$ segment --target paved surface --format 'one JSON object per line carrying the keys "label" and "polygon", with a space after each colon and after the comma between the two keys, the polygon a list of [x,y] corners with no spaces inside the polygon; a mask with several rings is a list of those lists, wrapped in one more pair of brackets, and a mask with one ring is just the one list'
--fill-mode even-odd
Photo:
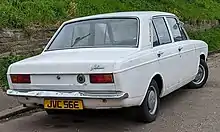
{"label": "paved surface", "polygon": [[21,105],[17,102],[17,100],[13,98],[8,96],[0,89],[0,111],[4,111],[3,110],[12,108],[16,106],[17,106]]}
{"label": "paved surface", "polygon": [[[220,63],[220,55],[212,57],[209,61],[210,74],[209,80],[204,88],[196,90],[185,89],[181,89],[162,99],[160,112],[158,117],[156,121],[150,124],[145,124],[137,123],[131,120],[126,118],[129,112],[117,111],[113,111],[108,113],[101,111],[103,112],[90,113],[87,115],[79,117],[73,116],[61,116],[55,117],[47,116],[45,112],[38,112],[31,115],[27,115],[23,117],[8,121],[0,124],[0,132],[67,132],[219,132],[220,130]],[[82,121],[76,121],[76,119],[82,119]]]}

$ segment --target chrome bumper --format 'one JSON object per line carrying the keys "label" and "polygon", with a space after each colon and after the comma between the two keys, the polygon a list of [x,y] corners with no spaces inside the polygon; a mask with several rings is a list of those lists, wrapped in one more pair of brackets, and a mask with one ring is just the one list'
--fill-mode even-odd
{"label": "chrome bumper", "polygon": [[94,92],[70,91],[31,91],[17,90],[13,90],[9,89],[11,90],[7,90],[7,95],[9,96],[26,97],[43,98],[68,98],[72,99],[76,98],[77,99],[125,99],[129,97],[128,93],[120,92],[122,91],[112,92]]}

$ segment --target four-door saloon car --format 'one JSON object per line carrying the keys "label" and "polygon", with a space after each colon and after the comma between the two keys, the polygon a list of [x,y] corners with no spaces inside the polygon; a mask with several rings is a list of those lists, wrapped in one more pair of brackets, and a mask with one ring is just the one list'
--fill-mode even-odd
{"label": "four-door saloon car", "polygon": [[123,12],[103,14],[96,15],[73,19],[63,23],[48,43],[42,53],[15,63],[9,66],[7,75],[10,88],[7,92],[8,95],[16,97],[20,103],[28,107],[38,106],[42,106],[48,114],[55,114],[57,110],[107,109],[114,108],[130,107],[134,108],[138,120],[145,122],[151,122],[155,120],[159,109],[160,99],[183,86],[187,85],[192,88],[201,88],[206,83],[208,76],[208,68],[206,63],[208,50],[207,44],[200,40],[191,40],[184,29],[183,24],[174,14],[163,12],[146,11],[140,12]]}

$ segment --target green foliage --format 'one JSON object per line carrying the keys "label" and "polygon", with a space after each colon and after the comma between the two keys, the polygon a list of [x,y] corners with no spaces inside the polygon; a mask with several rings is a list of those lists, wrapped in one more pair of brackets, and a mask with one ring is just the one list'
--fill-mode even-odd
{"label": "green foliage", "polygon": [[10,65],[11,64],[18,61],[23,59],[27,57],[23,56],[9,56],[7,57],[1,57],[0,60],[0,87],[4,89],[8,88],[7,77],[6,75],[8,68]]}
{"label": "green foliage", "polygon": [[220,0],[0,0],[0,27],[18,28],[22,28],[28,26],[39,26],[43,27],[52,25],[59,24],[64,21],[75,17],[91,15],[95,14],[112,12],[121,11],[144,11],[148,10],[163,11],[174,13],[184,21],[189,19],[193,20],[216,19],[220,19]]}
{"label": "green foliage", "polygon": [[191,39],[203,40],[204,41],[208,44],[209,48],[209,51],[215,51],[220,49],[220,27],[216,28],[213,28],[208,30],[200,31],[193,32],[189,32],[189,35]]}
{"label": "green foliage", "polygon": [[74,0],[77,4],[77,16],[84,16],[94,14],[110,12],[121,11],[144,11],[149,10],[162,11],[169,12],[173,13],[177,15],[183,20],[187,20],[191,19],[193,20],[214,19],[219,19],[220,17],[220,5],[219,7],[220,1],[218,0],[167,0]]}
{"label": "green foliage", "polygon": [[69,10],[71,6],[70,5],[71,0],[62,0],[64,1],[56,0],[1,0],[0,5],[0,27],[5,27],[22,28],[27,26],[36,25],[43,26],[47,26],[51,24],[56,24],[56,23],[64,20],[69,18],[68,10]]}

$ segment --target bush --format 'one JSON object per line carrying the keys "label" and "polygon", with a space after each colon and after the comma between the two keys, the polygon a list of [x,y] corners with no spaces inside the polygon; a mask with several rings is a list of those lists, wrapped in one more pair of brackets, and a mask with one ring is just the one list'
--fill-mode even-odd
{"label": "bush", "polygon": [[23,59],[27,57],[24,56],[10,56],[6,57],[1,57],[0,60],[0,87],[4,89],[7,89],[8,87],[7,77],[6,75],[9,65],[13,63]]}
{"label": "bush", "polygon": [[201,40],[205,41],[208,45],[209,47],[209,51],[215,51],[220,49],[220,27],[216,28],[214,28],[207,30],[201,31],[189,32],[189,34],[190,38],[194,39]]}

